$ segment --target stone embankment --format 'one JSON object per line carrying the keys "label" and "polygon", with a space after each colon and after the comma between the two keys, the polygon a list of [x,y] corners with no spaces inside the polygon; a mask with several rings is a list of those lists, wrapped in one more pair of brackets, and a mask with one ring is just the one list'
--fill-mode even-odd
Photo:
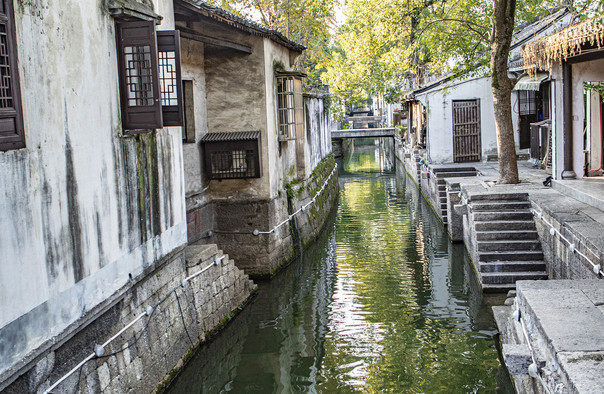
{"label": "stone embankment", "polygon": [[122,296],[111,305],[102,310],[87,326],[76,331],[72,337],[65,339],[30,366],[28,370],[3,389],[7,393],[44,392],[48,390],[54,392],[152,392],[169,380],[198,346],[235,315],[255,291],[256,285],[214,244],[187,247],[144,272],[142,280],[125,290]]}
{"label": "stone embankment", "polygon": [[517,293],[509,298],[505,306],[492,307],[501,336],[502,348],[506,365],[513,379],[516,391],[520,393],[598,393],[604,392],[604,337],[598,334],[604,324],[604,289],[600,280],[553,280],[549,281],[517,281]]}
{"label": "stone embankment", "polygon": [[497,185],[497,163],[473,163],[479,176],[444,179],[445,188],[431,168],[423,163],[421,151],[408,149],[398,146],[397,155],[440,217],[444,219],[441,201],[443,195],[447,196],[447,221],[443,220],[453,241],[464,241],[484,291],[510,292],[505,306],[493,308],[501,336],[503,356],[518,393],[604,393],[604,341],[599,333],[604,323],[604,287],[602,267],[604,251],[604,183],[601,179],[565,180],[551,180],[552,187],[546,186],[547,174],[526,162],[518,162],[521,183],[517,185]]}

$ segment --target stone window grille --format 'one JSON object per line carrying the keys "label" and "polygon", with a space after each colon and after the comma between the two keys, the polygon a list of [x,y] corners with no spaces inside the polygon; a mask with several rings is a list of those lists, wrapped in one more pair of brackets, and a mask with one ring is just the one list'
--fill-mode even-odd
{"label": "stone window grille", "polygon": [[21,101],[20,87],[17,63],[17,53],[13,4],[13,0],[0,0],[0,151],[25,148],[25,136],[23,124]]}
{"label": "stone window grille", "polygon": [[205,170],[206,175],[209,180],[218,179],[230,179],[257,178],[261,177],[261,162],[260,131],[245,131],[243,132],[214,132],[208,133],[200,140],[204,148]]}

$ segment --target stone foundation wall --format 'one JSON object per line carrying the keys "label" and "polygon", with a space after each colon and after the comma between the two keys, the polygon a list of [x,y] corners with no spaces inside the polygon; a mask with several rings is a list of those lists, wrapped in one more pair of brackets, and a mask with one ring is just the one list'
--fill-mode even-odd
{"label": "stone foundation wall", "polygon": [[[191,210],[189,214],[192,218],[189,230],[189,239],[193,238],[198,244],[211,243],[217,244],[236,261],[237,266],[251,276],[257,278],[272,276],[278,269],[294,258],[299,250],[312,242],[323,229],[329,213],[335,204],[338,192],[337,172],[330,176],[335,167],[335,160],[332,154],[320,161],[307,180],[290,182],[273,200],[249,200],[245,201],[215,200],[208,204]],[[315,201],[311,204],[303,212],[299,212],[288,221],[289,216],[311,201],[316,194]],[[321,189],[329,177],[329,180],[321,192]],[[257,229],[258,235],[253,234]]]}
{"label": "stone foundation wall", "polygon": [[[566,207],[564,217],[552,213],[545,204],[540,204],[540,197],[531,194],[530,199],[534,210],[541,213],[542,219],[535,218],[535,223],[541,242],[548,273],[549,279],[597,279],[602,277],[593,273],[593,266],[575,251],[580,252],[589,258],[594,264],[602,266],[604,255],[602,236],[604,232],[604,225],[582,214],[585,205],[575,200],[569,199],[568,203],[562,202]],[[550,232],[551,224],[557,231],[553,236]],[[575,252],[571,251],[569,246],[574,244]],[[568,241],[561,239],[558,232]]]}
{"label": "stone foundation wall", "polygon": [[[94,352],[95,344],[103,344],[140,316],[138,321],[107,345],[102,356],[94,356],[59,384],[52,392],[152,392],[171,376],[171,371],[181,366],[185,357],[206,338],[207,334],[226,322],[251,295],[256,287],[241,270],[235,267],[234,262],[214,245],[188,247],[185,251],[180,251],[143,274],[140,280],[133,279],[131,286],[117,303],[103,311],[95,311],[99,315],[90,324],[73,330],[74,334],[64,342],[56,345],[26,368],[24,372],[5,388],[5,393],[42,392],[58,381],[81,362]],[[206,268],[204,272],[187,281],[182,280]],[[215,264],[216,258],[223,256],[222,263]]]}
{"label": "stone foundation wall", "polygon": [[306,247],[316,239],[322,230],[331,211],[335,205],[338,196],[339,188],[336,166],[334,156],[327,156],[315,169],[307,181],[295,184],[289,186],[286,192],[291,206],[291,212],[297,211],[302,207],[307,205],[315,195],[315,201],[302,211],[298,213],[290,223],[290,232],[302,248]]}
{"label": "stone foundation wall", "polygon": [[[288,216],[287,207],[287,198],[283,192],[280,196],[270,201],[258,200],[242,202],[220,201],[213,202],[216,220],[214,234],[204,242],[215,242],[234,257],[238,267],[253,277],[266,277],[270,276],[293,255],[293,248],[288,225],[284,225],[269,234],[264,233],[270,231]],[[262,232],[257,235],[253,235],[255,230]]]}

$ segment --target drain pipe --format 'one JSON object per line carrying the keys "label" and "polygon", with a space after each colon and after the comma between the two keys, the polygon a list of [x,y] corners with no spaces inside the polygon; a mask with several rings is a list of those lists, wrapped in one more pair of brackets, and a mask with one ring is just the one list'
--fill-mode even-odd
{"label": "drain pipe", "polygon": [[573,118],[572,109],[573,105],[572,86],[572,64],[566,61],[562,63],[562,72],[563,76],[562,80],[563,106],[563,138],[564,148],[563,167],[564,169],[561,175],[562,179],[576,179],[576,174],[573,170],[573,129],[572,122]]}

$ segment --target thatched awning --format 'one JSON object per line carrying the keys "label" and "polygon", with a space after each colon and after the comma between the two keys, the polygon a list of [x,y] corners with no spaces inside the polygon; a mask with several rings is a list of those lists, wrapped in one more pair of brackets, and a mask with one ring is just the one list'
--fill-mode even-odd
{"label": "thatched awning", "polygon": [[604,25],[599,19],[591,19],[564,29],[561,31],[526,44],[522,52],[525,67],[529,70],[539,68],[546,70],[551,71],[553,64],[568,60],[568,58],[582,54],[587,50],[600,49],[604,49]]}

